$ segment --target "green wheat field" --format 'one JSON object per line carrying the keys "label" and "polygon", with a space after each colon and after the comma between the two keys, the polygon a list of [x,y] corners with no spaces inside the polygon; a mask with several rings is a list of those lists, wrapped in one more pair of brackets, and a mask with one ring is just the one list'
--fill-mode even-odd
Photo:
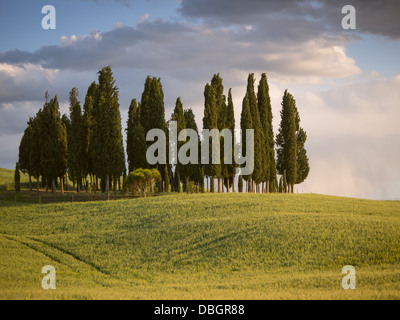
{"label": "green wheat field", "polygon": [[[376,201],[311,194],[170,194],[154,197],[106,201],[49,203],[45,204],[20,202],[0,198],[0,299],[400,299],[400,201]],[[353,265],[356,270],[356,289],[343,290],[341,268],[346,265]],[[41,271],[46,264],[56,268],[56,290],[43,290],[41,283],[44,276]]]}

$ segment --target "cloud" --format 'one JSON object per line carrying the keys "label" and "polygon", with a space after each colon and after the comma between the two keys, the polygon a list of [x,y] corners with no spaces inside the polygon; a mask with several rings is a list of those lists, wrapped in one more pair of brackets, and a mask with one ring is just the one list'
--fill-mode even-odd
{"label": "cloud", "polygon": [[282,75],[328,77],[347,77],[361,72],[353,59],[347,56],[345,50],[346,38],[322,36],[305,41],[299,40],[295,42],[282,40],[278,42],[274,39],[262,38],[258,29],[246,27],[235,29],[214,29],[201,24],[195,26],[185,23],[171,22],[158,19],[152,21],[145,20],[134,28],[120,24],[111,31],[102,33],[98,32],[79,36],[61,37],[61,45],[45,46],[33,52],[15,50],[0,53],[0,62],[11,64],[36,64],[48,69],[98,70],[107,65],[136,69],[154,69],[172,74],[188,70],[188,65],[192,71],[190,77],[200,77],[204,74],[214,73],[223,70],[263,70]]}
{"label": "cloud", "polygon": [[400,161],[400,148],[396,142],[400,137],[400,128],[397,123],[400,118],[400,110],[397,102],[400,98],[400,75],[390,78],[381,78],[348,85],[338,86],[325,91],[315,93],[309,92],[295,96],[302,120],[302,124],[309,136],[307,141],[311,170],[309,178],[297,188],[313,192],[370,198],[400,198],[399,182],[400,178],[400,172],[392,169],[397,168]]}
{"label": "cloud", "polygon": [[150,14],[146,13],[145,15],[141,16],[138,22],[138,24],[140,24],[147,21],[150,16]]}
{"label": "cloud", "polygon": [[46,89],[51,89],[52,85],[51,84],[59,74],[59,71],[55,69],[47,69],[35,64],[28,63],[24,63],[20,65],[16,65],[4,63],[0,63],[0,101],[4,103],[15,101],[39,100],[43,98]]}
{"label": "cloud", "polygon": [[[282,29],[291,30],[293,35],[305,36],[308,34],[312,36],[319,33],[344,33],[341,27],[341,21],[344,16],[341,12],[342,7],[350,3],[346,0],[331,1],[325,0],[306,0],[302,1],[290,0],[281,1],[277,0],[222,0],[218,1],[208,0],[182,0],[178,11],[184,16],[190,18],[197,18],[213,25],[255,24],[261,26],[272,26],[267,22],[273,19],[275,26],[271,31],[281,35],[280,26],[286,26]],[[394,39],[400,39],[400,2],[392,0],[377,1],[373,0],[354,0],[350,2],[356,9],[357,30],[383,36]],[[266,27],[264,31],[269,31]]]}

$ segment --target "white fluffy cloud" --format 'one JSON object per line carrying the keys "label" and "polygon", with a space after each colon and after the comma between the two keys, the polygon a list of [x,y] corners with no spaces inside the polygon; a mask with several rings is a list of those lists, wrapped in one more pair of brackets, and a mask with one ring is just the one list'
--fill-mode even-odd
{"label": "white fluffy cloud", "polygon": [[315,93],[310,92],[297,95],[297,102],[301,115],[302,123],[308,134],[308,146],[311,168],[310,176],[297,190],[302,191],[371,198],[400,198],[400,172],[396,169],[400,160],[400,147],[398,143],[400,136],[400,127],[397,122],[400,117],[400,109],[398,103],[400,96],[400,75],[387,79],[381,78],[344,86],[335,87],[326,91]]}

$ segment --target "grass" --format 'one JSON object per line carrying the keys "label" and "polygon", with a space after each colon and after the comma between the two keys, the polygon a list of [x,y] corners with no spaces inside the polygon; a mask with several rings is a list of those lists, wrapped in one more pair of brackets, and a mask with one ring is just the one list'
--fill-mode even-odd
{"label": "grass", "polygon": [[[308,194],[205,194],[185,195],[169,194],[163,196],[141,199],[127,199],[105,202],[31,204],[0,200],[0,298],[5,299],[400,299],[400,201],[376,201]],[[57,273],[57,290],[43,290],[41,286],[41,267],[53,264]],[[345,290],[340,286],[344,275],[340,272],[344,265],[353,265],[356,269],[356,290]]]}
{"label": "grass", "polygon": [[[14,174],[15,170],[11,169],[0,168],[0,192],[7,191],[13,191],[14,189]],[[28,175],[21,172],[20,175],[21,186],[26,187],[28,187],[29,183],[29,179]]]}

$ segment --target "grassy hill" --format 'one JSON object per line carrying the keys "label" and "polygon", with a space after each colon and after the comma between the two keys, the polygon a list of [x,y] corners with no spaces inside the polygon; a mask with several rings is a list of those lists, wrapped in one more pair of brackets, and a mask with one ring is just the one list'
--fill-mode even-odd
{"label": "grassy hill", "polygon": [[[14,171],[16,170],[10,169],[0,168],[0,191],[14,190]],[[28,187],[29,182],[29,178],[27,174],[23,174],[21,171],[20,177],[21,185],[25,187]]]}
{"label": "grassy hill", "polygon": [[[0,201],[0,299],[210,299],[400,299],[400,201],[375,201],[307,194],[210,194],[182,195],[171,194],[152,198],[80,203],[28,204]],[[43,265],[54,265],[57,273],[57,290],[43,290],[41,285]],[[343,275],[340,270],[346,265],[353,265],[356,269],[356,290],[344,290],[341,286]]]}

